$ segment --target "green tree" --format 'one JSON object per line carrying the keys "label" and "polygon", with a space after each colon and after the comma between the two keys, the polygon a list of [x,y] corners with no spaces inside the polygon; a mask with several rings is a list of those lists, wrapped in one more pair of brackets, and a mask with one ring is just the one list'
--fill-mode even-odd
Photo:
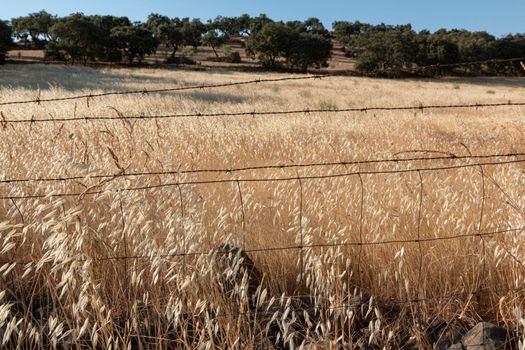
{"label": "green tree", "polygon": [[5,22],[4,21],[0,21],[0,63],[4,63],[5,61],[6,56],[7,52],[11,49],[13,45],[12,36],[12,30],[10,26]]}
{"label": "green tree", "polygon": [[47,47],[48,53],[57,54],[62,51],[65,52],[70,61],[74,64],[78,60],[82,59],[86,63],[88,59],[94,59],[97,55],[98,36],[97,35],[98,31],[92,19],[80,13],[76,13],[69,16],[58,19],[54,25],[50,29],[50,34],[52,40]]}
{"label": "green tree", "polygon": [[248,43],[248,52],[259,59],[263,66],[270,68],[276,68],[284,64],[289,68],[306,72],[308,68],[312,66],[319,67],[327,65],[327,60],[330,56],[332,47],[331,40],[323,35],[308,31],[303,22],[299,23],[292,23],[288,22],[287,24],[279,23],[267,23],[261,30],[250,36]]}
{"label": "green tree", "polygon": [[312,17],[310,18],[309,18],[303,22],[303,29],[304,31],[309,33],[316,34],[324,36],[328,36],[329,33],[322,23],[318,18]]}
{"label": "green tree", "polygon": [[175,58],[176,53],[181,45],[184,43],[184,38],[182,34],[181,30],[173,21],[168,24],[162,24],[159,28],[159,36],[160,42],[164,44],[172,49],[171,55],[171,59]]}
{"label": "green tree", "polygon": [[459,58],[459,49],[455,43],[445,37],[438,34],[431,34],[427,31],[421,31],[417,38],[419,47],[417,57],[417,64],[425,66],[427,65],[450,64],[458,62]]}
{"label": "green tree", "polygon": [[399,73],[405,68],[411,67],[416,62],[418,50],[417,35],[412,29],[410,25],[393,27],[391,26],[381,25],[371,30],[368,30],[356,37],[355,44],[358,48],[358,56],[357,69],[361,71],[383,74]]}
{"label": "green tree", "polygon": [[202,43],[211,47],[216,57],[219,57],[218,52],[217,54],[216,48],[222,45],[226,42],[226,37],[223,35],[218,34],[216,30],[212,29],[203,35],[202,39]]}
{"label": "green tree", "polygon": [[206,34],[212,31],[217,31],[221,32],[223,37],[228,40],[232,37],[238,36],[241,30],[241,25],[239,19],[236,17],[229,17],[218,16],[214,20],[209,22],[209,30]]}
{"label": "green tree", "polygon": [[261,29],[252,34],[249,39],[247,49],[248,53],[257,58],[261,62],[263,66],[270,68],[276,68],[279,64],[279,58],[287,57],[294,37],[294,30],[282,23],[272,23],[267,24]]}
{"label": "green tree", "polygon": [[249,32],[250,30],[250,35],[254,35],[255,34],[264,28],[267,24],[273,23],[275,22],[271,19],[265,14],[260,14],[260,15],[251,19],[250,23],[250,27]]}
{"label": "green tree", "polygon": [[18,39],[25,43],[32,42],[37,47],[43,47],[51,39],[50,32],[51,27],[55,24],[57,17],[50,14],[43,10],[42,11],[29,14],[28,16],[13,18],[12,23],[14,34]]}
{"label": "green tree", "polygon": [[145,27],[154,33],[156,37],[160,36],[160,27],[164,25],[168,25],[172,23],[172,21],[169,17],[155,13],[151,13],[148,17],[146,22],[145,23]]}
{"label": "green tree", "polygon": [[355,36],[363,33],[364,32],[373,28],[373,26],[358,21],[354,22],[342,21],[336,21],[332,23],[333,34],[339,38]]}
{"label": "green tree", "polygon": [[241,36],[248,36],[250,33],[250,28],[252,21],[251,17],[247,14],[243,14],[237,18],[239,33],[237,33]]}
{"label": "green tree", "polygon": [[178,18],[170,19],[169,17],[153,13],[148,16],[148,20],[145,24],[146,28],[153,32],[155,36],[159,41],[159,43],[171,49],[170,60],[173,60],[179,48],[184,42],[184,38],[182,34],[182,22]]}
{"label": "green tree", "polygon": [[328,66],[327,60],[331,55],[332,45],[331,40],[320,34],[314,33],[300,33],[292,40],[291,47],[286,57],[289,64],[292,69],[298,69],[306,73],[309,66],[313,66],[319,68]]}
{"label": "green tree", "polygon": [[190,22],[189,18],[182,19],[182,23],[180,31],[182,35],[184,45],[189,46],[196,48],[201,44],[201,40],[202,36],[207,30],[206,25],[202,23],[199,19],[192,19]]}
{"label": "green tree", "polygon": [[116,42],[118,47],[122,52],[123,56],[129,64],[133,63],[135,59],[140,63],[141,63],[146,55],[155,53],[159,43],[158,39],[155,37],[153,32],[144,27],[136,25],[126,26],[117,27],[112,29],[111,36]]}
{"label": "green tree", "polygon": [[131,24],[130,20],[126,17],[104,16],[92,16],[91,18],[96,28],[96,36],[97,38],[95,43],[95,54],[98,59],[109,62],[118,62],[122,60],[122,53],[119,48],[117,40],[113,37],[111,35],[113,28],[124,26],[130,26]]}

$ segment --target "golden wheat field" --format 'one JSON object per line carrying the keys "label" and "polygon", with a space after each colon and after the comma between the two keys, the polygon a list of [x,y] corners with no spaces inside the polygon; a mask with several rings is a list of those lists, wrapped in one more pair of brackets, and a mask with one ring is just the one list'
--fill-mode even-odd
{"label": "golden wheat field", "polygon": [[[523,327],[525,260],[525,169],[524,156],[485,158],[464,157],[525,152],[525,107],[326,113],[321,112],[257,116],[207,116],[165,119],[89,121],[90,116],[114,117],[123,116],[350,108],[354,107],[506,102],[523,100],[524,79],[385,80],[350,77],[328,77],[323,79],[266,83],[175,92],[122,95],[66,101],[1,106],[0,149],[0,341],[3,348],[220,349],[400,349],[431,349],[434,345],[425,334],[437,319],[457,327],[470,326],[482,320],[500,324],[521,334]],[[101,93],[116,90],[153,89],[285,77],[280,74],[156,69],[96,69],[45,65],[7,65],[0,68],[0,102]],[[440,159],[359,163],[354,161],[439,157]],[[53,118],[56,122],[7,124],[6,121]],[[278,167],[235,171],[191,172],[195,170],[222,170],[269,165]],[[350,164],[288,167],[278,165],[349,162]],[[58,118],[87,117],[83,121],[59,122]]]}

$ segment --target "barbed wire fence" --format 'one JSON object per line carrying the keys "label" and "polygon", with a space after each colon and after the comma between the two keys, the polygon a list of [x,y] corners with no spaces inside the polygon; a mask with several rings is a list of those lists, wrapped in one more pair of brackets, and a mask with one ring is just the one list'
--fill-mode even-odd
{"label": "barbed wire fence", "polygon": [[[422,243],[479,238],[482,248],[480,260],[484,263],[480,270],[479,286],[471,292],[429,297],[421,296],[421,289],[417,286],[417,298],[408,300],[393,300],[392,303],[409,304],[435,301],[448,298],[473,297],[485,292],[500,293],[525,293],[524,288],[491,289],[484,286],[485,274],[486,238],[525,233],[525,226],[511,227],[502,227],[495,230],[483,231],[483,225],[486,193],[485,188],[486,175],[484,170],[486,167],[525,164],[525,152],[506,153],[482,155],[393,158],[358,160],[347,160],[333,162],[289,163],[226,168],[175,170],[152,172],[148,171],[124,172],[113,174],[88,174],[84,176],[62,176],[11,178],[0,179],[0,184],[64,182],[93,179],[112,179],[134,177],[209,174],[223,174],[231,178],[216,178],[159,183],[132,187],[111,188],[74,192],[54,193],[56,192],[4,195],[0,196],[0,201],[10,201],[16,205],[14,201],[74,197],[81,198],[109,193],[121,193],[151,190],[162,188],[176,188],[179,194],[180,214],[184,222],[185,210],[183,187],[191,185],[213,185],[227,183],[235,185],[237,189],[241,214],[241,231],[243,250],[247,253],[254,253],[297,250],[300,255],[300,280],[303,281],[305,272],[304,249],[314,249],[344,247],[358,247],[358,278],[362,284],[362,260],[363,248],[399,244],[416,244],[419,252],[418,277],[422,279],[423,256]],[[478,225],[470,232],[438,237],[421,238],[421,225],[424,195],[424,174],[468,168],[474,168],[479,170],[482,191]],[[342,178],[356,177],[360,184],[360,190],[358,242],[306,243],[304,238],[303,223],[303,209],[304,183],[313,180]],[[363,228],[365,201],[365,176],[413,173],[419,175],[417,227],[414,237],[407,239],[397,239],[374,241],[365,241],[363,237]],[[299,204],[299,221],[298,230],[299,244],[252,248],[246,248],[244,236],[247,229],[245,203],[241,185],[245,183],[278,183],[281,182],[296,182],[298,186]],[[391,107],[385,106],[339,109],[333,110],[311,109],[280,111],[261,111],[230,113],[203,113],[142,116],[117,116],[103,117],[99,116],[50,119],[19,119],[8,120],[2,115],[1,125],[28,123],[123,120],[132,119],[142,120],[199,117],[285,115],[292,114],[419,110],[457,108],[462,109],[493,108],[513,106],[525,106],[525,102],[509,102],[437,105],[403,106]],[[125,91],[42,99],[0,102],[0,106],[35,103],[54,102],[101,97],[115,95],[169,92],[283,81],[326,78],[326,74],[306,77],[295,77],[275,79],[263,79],[231,83],[148,90]],[[183,226],[183,252],[159,255],[132,255],[128,254],[104,257],[77,256],[76,260],[117,261],[183,258],[185,267],[187,257],[222,254],[214,250],[208,251],[188,251],[187,235]],[[250,171],[337,167],[342,166],[346,171],[330,174],[265,177],[253,176],[231,177],[235,174]],[[371,165],[404,165],[412,162],[429,162],[430,165],[392,169],[347,171],[348,166]],[[7,260],[0,257],[3,264],[31,265],[38,261],[37,257],[31,261]],[[465,164],[432,165],[438,161],[452,162],[469,161]],[[351,305],[343,304],[328,307],[331,309],[348,309]],[[216,317],[239,317],[240,313],[232,314],[216,315]],[[520,58],[500,62],[510,62],[524,59]],[[467,64],[481,64],[484,62],[471,62]]]}
{"label": "barbed wire fence", "polygon": [[[525,231],[525,226],[519,227],[505,227],[497,230],[483,231],[481,225],[483,217],[485,194],[483,190],[479,215],[480,219],[480,226],[475,228],[470,232],[438,237],[422,238],[420,234],[420,229],[424,194],[423,189],[423,174],[427,173],[453,169],[477,168],[481,169],[481,180],[484,184],[484,167],[525,163],[525,158],[509,160],[431,167],[432,166],[402,169],[350,172],[339,174],[312,176],[301,176],[282,178],[239,178],[223,180],[189,181],[185,182],[155,185],[151,187],[111,189],[83,194],[88,195],[102,194],[108,192],[122,192],[164,187],[168,186],[177,188],[180,195],[180,208],[182,217],[184,217],[184,202],[182,189],[185,185],[229,182],[237,186],[239,196],[242,226],[241,235],[245,234],[247,217],[245,211],[241,183],[246,182],[297,182],[300,201],[299,208],[300,221],[298,234],[301,238],[299,244],[294,245],[253,248],[246,248],[244,236],[242,242],[245,253],[250,254],[283,251],[297,251],[300,255],[300,280],[304,281],[304,255],[306,249],[314,249],[351,247],[359,249],[358,260],[362,262],[362,248],[404,244],[417,245],[419,252],[419,281],[421,277],[423,260],[422,244],[455,240],[480,239],[485,247],[484,239],[519,234]],[[398,174],[407,172],[419,174],[419,184],[417,228],[413,238],[375,241],[364,241],[362,235],[363,213],[359,213],[359,242],[310,243],[305,244],[302,225],[303,207],[303,181],[344,176],[355,176],[362,182],[365,175]],[[387,300],[388,303],[410,306],[425,303],[436,303],[457,298],[478,297],[484,293],[488,293],[520,295],[525,292],[524,288],[491,288],[481,285],[473,290],[439,296],[424,296],[420,294],[420,287],[416,298],[405,300]],[[183,266],[187,266],[186,257],[213,256],[229,253],[213,249],[209,251],[187,251],[186,237],[183,233],[184,251],[179,253],[159,255],[128,255],[126,250],[123,255],[104,257],[91,257],[87,256],[72,258],[70,260],[103,262],[104,261],[118,261],[163,259],[168,261],[177,258],[183,258]],[[420,161],[433,162],[436,158],[449,161],[468,160],[489,157],[525,157],[523,153],[507,155],[476,155],[457,157],[425,157],[412,158]],[[307,306],[306,310],[318,313],[337,311],[354,310],[356,306],[351,303],[347,303],[335,305],[329,303],[325,305],[317,305]],[[212,315],[213,319],[236,318],[247,316],[251,314],[272,316],[275,311],[261,310],[255,310],[242,313],[220,313]],[[65,193],[61,194],[17,196],[1,196],[1,200],[14,200],[38,198],[68,197],[83,195],[79,193]],[[2,260],[2,264],[13,264],[31,266],[38,258],[30,261]],[[367,161],[357,161],[353,164],[360,164],[368,162],[383,164],[398,161],[393,159]],[[359,208],[367,207],[364,194],[365,188],[362,184]],[[286,164],[278,167],[296,167],[305,166],[304,164]],[[17,183],[16,179],[10,179],[6,183]],[[483,265],[480,271],[483,275],[486,271]],[[213,169],[213,171],[232,171],[223,169]],[[352,162],[342,162],[337,164],[348,165]],[[301,297],[290,295],[291,299]],[[275,169],[274,165],[269,169]]]}
{"label": "barbed wire fence", "polygon": [[138,121],[188,118],[211,117],[229,117],[238,116],[243,117],[278,116],[286,115],[303,114],[307,115],[316,113],[317,114],[362,113],[384,111],[419,111],[432,110],[455,109],[468,109],[491,108],[521,106],[525,106],[525,101],[505,101],[507,102],[484,103],[453,104],[435,105],[401,106],[383,106],[319,109],[303,109],[285,110],[263,111],[232,112],[212,113],[196,113],[176,114],[124,116],[125,115],[112,116],[91,116],[60,118],[44,118],[38,119],[33,117],[30,119],[8,119],[3,116],[0,122],[4,127],[11,124],[61,123],[78,121],[87,122],[101,122],[115,120],[140,120]]}

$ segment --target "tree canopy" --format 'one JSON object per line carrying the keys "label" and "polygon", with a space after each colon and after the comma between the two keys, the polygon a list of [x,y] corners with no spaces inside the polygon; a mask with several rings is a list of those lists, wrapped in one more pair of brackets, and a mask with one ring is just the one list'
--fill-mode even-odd
{"label": "tree canopy", "polygon": [[[264,66],[271,68],[275,68],[284,66],[295,70],[299,70],[305,72],[309,67],[314,66],[318,68],[327,64],[327,60],[331,54],[332,44],[323,27],[309,25],[305,22],[271,22],[264,25],[261,29],[250,36],[247,49],[250,54],[258,58]],[[311,21],[310,24],[315,22]]]}
{"label": "tree canopy", "polygon": [[118,48],[122,51],[124,57],[130,65],[136,60],[140,63],[146,55],[155,53],[159,43],[157,39],[152,32],[140,25],[130,25],[126,26],[121,26],[112,29],[110,37],[114,39]]}
{"label": "tree canopy", "polygon": [[39,12],[32,13],[26,16],[15,18],[11,21],[15,37],[25,43],[32,42],[35,47],[41,47],[50,40],[50,29],[55,24],[57,17],[50,14],[43,10]]}

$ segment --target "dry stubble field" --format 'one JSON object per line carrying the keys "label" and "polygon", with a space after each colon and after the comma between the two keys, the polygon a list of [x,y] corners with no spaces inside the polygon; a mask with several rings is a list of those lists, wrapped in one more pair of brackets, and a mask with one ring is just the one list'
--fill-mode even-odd
{"label": "dry stubble field", "polygon": [[[491,321],[520,331],[517,309],[524,306],[525,166],[521,163],[402,173],[368,174],[375,171],[426,168],[521,159],[525,157],[396,162],[205,173],[179,173],[187,170],[401,158],[500,154],[525,152],[525,107],[297,114],[291,115],[224,117],[5,124],[0,129],[0,179],[79,177],[72,181],[0,182],[0,291],[0,339],[6,347],[195,348],[207,349],[365,346],[396,349],[405,346],[432,348],[424,334],[433,321],[442,319],[455,325]],[[523,100],[524,79],[389,80],[343,77],[238,86],[173,93],[130,95],[1,107],[3,120],[105,116],[227,112],[513,101]],[[58,66],[8,65],[0,68],[0,102],[144,88],[149,89],[282,77],[233,72],[138,69],[99,70]],[[225,243],[245,249],[257,269],[256,279],[242,263],[243,253],[226,263],[221,251],[213,250]],[[191,184],[187,182],[288,177],[289,181]],[[98,177],[94,175],[173,171],[172,175]],[[362,175],[296,180],[301,177],[358,172]],[[15,198],[42,193],[46,198]],[[150,186],[155,188],[130,191],[117,190]],[[81,194],[67,197],[53,196],[66,193]],[[254,279],[262,284],[256,289],[251,285]]]}

